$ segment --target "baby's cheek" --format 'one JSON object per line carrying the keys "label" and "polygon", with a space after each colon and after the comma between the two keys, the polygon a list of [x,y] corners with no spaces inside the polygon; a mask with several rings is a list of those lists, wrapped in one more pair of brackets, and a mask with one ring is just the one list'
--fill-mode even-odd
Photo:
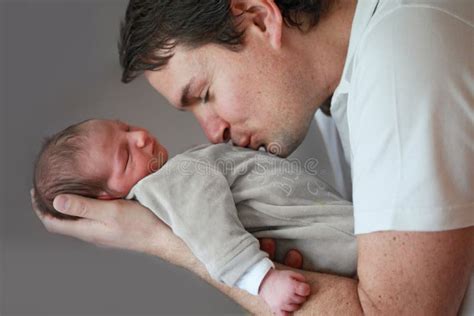
{"label": "baby's cheek", "polygon": [[152,157],[148,162],[145,170],[146,174],[144,176],[148,175],[157,171],[158,171],[161,166],[162,162],[159,158],[155,157]]}
{"label": "baby's cheek", "polygon": [[130,187],[134,185],[139,181],[151,173],[150,168],[150,164],[149,160],[145,159],[144,159],[140,161],[136,161],[131,172],[127,177]]}

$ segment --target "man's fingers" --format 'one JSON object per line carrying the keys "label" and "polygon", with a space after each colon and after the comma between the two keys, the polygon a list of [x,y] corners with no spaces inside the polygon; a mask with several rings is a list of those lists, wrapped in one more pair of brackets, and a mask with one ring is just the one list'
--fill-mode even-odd
{"label": "man's fingers", "polygon": [[[81,219],[74,221],[59,219],[52,216],[44,215],[42,221],[45,227],[49,232],[69,236],[83,240],[87,242],[97,243],[102,238],[96,234],[102,234],[106,233],[106,227],[100,223],[96,221],[87,219]],[[99,225],[102,227],[97,227]]]}
{"label": "man's fingers", "polygon": [[110,220],[113,216],[114,212],[117,208],[114,206],[120,201],[101,200],[68,194],[57,195],[53,202],[53,205],[56,210],[61,213],[73,216],[101,221],[104,220]]}
{"label": "man's fingers", "polygon": [[[34,211],[43,224],[47,231],[51,233],[56,233],[66,235],[71,235],[75,237],[80,234],[77,228],[78,226],[74,224],[73,225],[74,221],[59,219],[47,213],[41,211],[37,203],[35,191],[34,189],[31,189],[30,192],[32,207]],[[86,223],[81,223],[78,227],[82,227]],[[68,230],[71,229],[71,231]]]}
{"label": "man's fingers", "polygon": [[291,250],[287,252],[284,262],[285,266],[286,265],[293,268],[300,269],[302,266],[303,262],[303,258],[300,252],[294,249]]}
{"label": "man's fingers", "polygon": [[260,244],[260,248],[261,250],[267,252],[269,255],[269,259],[274,261],[276,248],[275,242],[273,239],[267,238],[262,238],[260,239],[259,240]]}
{"label": "man's fingers", "polygon": [[44,214],[40,211],[38,206],[37,204],[35,190],[33,189],[30,190],[30,195],[31,199],[32,207],[37,216],[42,220],[42,219],[44,216]]}

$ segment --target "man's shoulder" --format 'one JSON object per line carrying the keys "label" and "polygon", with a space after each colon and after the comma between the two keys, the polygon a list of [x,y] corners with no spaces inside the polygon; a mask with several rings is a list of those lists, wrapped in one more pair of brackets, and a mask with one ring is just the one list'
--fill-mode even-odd
{"label": "man's shoulder", "polygon": [[[442,0],[438,1],[416,0],[395,1],[391,0],[380,0],[365,30],[358,48],[358,52],[366,52],[368,46],[373,52],[378,46],[380,49],[379,53],[391,54],[391,52],[405,49],[415,57],[417,52],[431,53],[433,55],[443,53],[449,48],[456,49],[456,45],[453,47],[442,43],[456,44],[468,41],[469,36],[474,36],[474,2],[465,0]],[[393,45],[388,45],[390,41]],[[429,50],[423,52],[425,48]]]}
{"label": "man's shoulder", "polygon": [[472,186],[472,173],[469,168],[472,163],[472,145],[468,136],[472,128],[472,99],[474,95],[474,69],[471,65],[474,52],[474,29],[465,19],[455,15],[455,6],[446,4],[446,10],[441,10],[443,2],[403,1],[396,9],[378,17],[367,28],[355,55],[345,115],[351,152],[356,226],[356,232],[397,229],[402,230],[438,230],[462,227],[463,223],[472,223],[472,195],[468,188]]}
{"label": "man's shoulder", "polygon": [[472,27],[474,22],[474,2],[470,0],[439,0],[435,1],[431,0],[379,0],[371,18],[370,24],[377,24],[387,18],[403,18],[404,15],[414,13],[422,14],[421,19],[423,19],[423,14],[439,14],[443,16],[456,19]]}
{"label": "man's shoulder", "polygon": [[[466,85],[474,76],[474,67],[465,67],[472,64],[474,34],[473,17],[468,14],[462,15],[458,14],[460,5],[474,12],[474,1],[455,1],[450,5],[444,1],[398,1],[398,4],[384,9],[374,15],[364,33],[355,53],[351,81],[351,91],[353,96],[363,91],[373,96],[373,90],[384,90],[384,98],[394,93],[406,91],[427,96],[432,96],[440,91],[455,93],[459,85]],[[447,81],[454,83],[446,86]]]}

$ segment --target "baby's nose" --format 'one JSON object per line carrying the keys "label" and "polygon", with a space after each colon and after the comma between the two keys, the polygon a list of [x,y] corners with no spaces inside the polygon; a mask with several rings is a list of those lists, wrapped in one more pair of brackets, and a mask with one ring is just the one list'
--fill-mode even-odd
{"label": "baby's nose", "polygon": [[134,132],[136,133],[136,143],[137,147],[141,148],[146,146],[150,139],[150,137],[147,131],[142,130]]}

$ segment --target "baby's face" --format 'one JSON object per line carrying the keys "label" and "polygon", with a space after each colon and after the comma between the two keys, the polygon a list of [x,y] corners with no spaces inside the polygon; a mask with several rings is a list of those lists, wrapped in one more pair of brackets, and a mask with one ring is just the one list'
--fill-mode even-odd
{"label": "baby's face", "polygon": [[167,160],[168,156],[167,150],[146,130],[142,128],[129,125],[120,121],[104,120],[94,120],[87,122],[90,132],[89,145],[86,149],[89,156],[87,167],[87,171],[95,175],[100,175],[106,178],[109,189],[117,193],[112,196],[100,196],[103,198],[120,197],[124,197],[137,182],[146,176],[160,169]]}

